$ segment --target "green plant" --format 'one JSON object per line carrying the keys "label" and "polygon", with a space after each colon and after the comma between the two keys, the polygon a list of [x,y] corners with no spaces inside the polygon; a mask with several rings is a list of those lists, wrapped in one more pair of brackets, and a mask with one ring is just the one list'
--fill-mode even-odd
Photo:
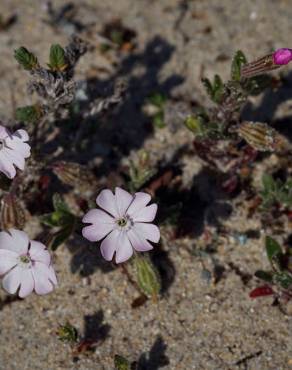
{"label": "green plant", "polygon": [[292,206],[292,178],[289,178],[284,182],[278,179],[275,180],[271,175],[264,174],[262,180],[263,189],[260,194],[262,201],[262,209],[266,209],[278,204],[288,208]]}
{"label": "green plant", "polygon": [[52,250],[55,250],[69,238],[74,231],[76,226],[77,220],[75,216],[70,211],[66,203],[64,202],[59,194],[53,194],[53,200],[54,212],[41,216],[41,222],[46,225],[52,228],[56,228],[59,229],[52,234],[51,243],[50,243]]}
{"label": "green plant", "polygon": [[292,275],[291,266],[289,266],[289,260],[291,259],[291,255],[288,253],[284,253],[281,247],[277,241],[271,237],[267,235],[265,242],[266,253],[272,269],[271,271],[264,271],[262,270],[256,271],[255,276],[269,284],[278,286],[280,289],[289,290],[292,288]]}

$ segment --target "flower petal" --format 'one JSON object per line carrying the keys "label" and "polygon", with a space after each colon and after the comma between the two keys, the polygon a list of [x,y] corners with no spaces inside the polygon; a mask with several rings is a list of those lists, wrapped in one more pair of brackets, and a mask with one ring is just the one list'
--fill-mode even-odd
{"label": "flower petal", "polygon": [[116,251],[116,254],[115,259],[116,263],[120,263],[124,262],[130,258],[132,256],[133,252],[133,248],[130,242],[126,232],[122,231],[120,234]]}
{"label": "flower petal", "polygon": [[30,155],[30,145],[21,141],[20,139],[13,137],[15,138],[10,138],[10,137],[5,140],[7,147],[11,149],[12,150],[16,151],[25,158],[28,158]]}
{"label": "flower petal", "polygon": [[50,280],[55,286],[58,285],[57,278],[55,272],[55,271],[52,265],[50,265],[49,268],[49,278]]}
{"label": "flower petal", "polygon": [[128,231],[128,236],[131,243],[133,247],[136,251],[140,251],[140,252],[144,251],[148,251],[154,248],[153,247],[143,236],[142,236],[136,233],[134,227],[133,229]]}
{"label": "flower petal", "polygon": [[13,137],[19,138],[22,142],[25,142],[29,140],[29,136],[26,130],[20,129],[16,131],[15,131],[12,136]]}
{"label": "flower petal", "polygon": [[16,173],[16,170],[12,163],[12,161],[5,151],[1,149],[0,154],[0,171],[4,173],[7,177],[11,179],[15,177]]}
{"label": "flower petal", "polygon": [[26,233],[22,231],[14,229],[11,229],[7,231],[9,232],[0,232],[0,249],[6,249],[14,252],[18,254],[19,255],[26,254],[28,250],[29,241],[28,237]]}
{"label": "flower petal", "polygon": [[18,266],[16,266],[16,267],[9,271],[4,277],[2,283],[3,288],[9,293],[11,294],[15,294],[17,290],[20,285],[21,281],[21,271],[22,269]]}
{"label": "flower petal", "polygon": [[92,242],[100,241],[102,239],[114,229],[114,224],[110,224],[102,223],[98,225],[92,224],[94,225],[87,226],[82,229],[82,236]]}
{"label": "flower petal", "polygon": [[12,268],[16,266],[18,262],[18,254],[9,250],[1,249],[0,250],[0,275],[3,275],[8,272]]}
{"label": "flower petal", "polygon": [[7,148],[3,149],[3,150],[10,159],[13,164],[21,170],[24,170],[25,164],[24,156],[19,152],[15,150]]}
{"label": "flower petal", "polygon": [[127,214],[131,216],[132,216],[137,212],[144,208],[150,202],[151,198],[152,197],[148,194],[143,192],[138,192],[137,194],[136,192],[132,202],[128,209]]}
{"label": "flower petal", "polygon": [[143,208],[139,211],[132,215],[134,223],[135,222],[152,222],[154,219],[156,215],[158,206],[156,205],[158,204],[150,204],[152,205]]}
{"label": "flower petal", "polygon": [[96,200],[97,205],[109,213],[113,216],[117,218],[119,216],[116,202],[116,198],[112,192],[110,190],[106,189],[101,191]]}
{"label": "flower petal", "polygon": [[10,135],[10,134],[9,130],[5,127],[0,125],[0,139],[5,139],[6,137]]}
{"label": "flower petal", "polygon": [[133,229],[133,231],[134,229],[136,234],[140,235],[151,242],[158,243],[160,238],[160,233],[159,229],[156,225],[152,224],[144,223],[135,223]]}
{"label": "flower petal", "polygon": [[37,241],[32,240],[30,243],[30,245],[29,254],[33,261],[36,261],[41,262],[48,266],[50,265],[51,259],[49,252],[46,249],[45,245]]}
{"label": "flower petal", "polygon": [[109,215],[105,212],[101,210],[97,209],[92,209],[83,216],[82,222],[87,223],[91,223],[97,225],[108,223],[109,224],[114,224],[114,218]]}
{"label": "flower petal", "polygon": [[120,217],[123,217],[125,214],[128,208],[133,200],[133,196],[129,193],[121,188],[117,187],[116,186],[115,193],[116,201],[118,212]]}
{"label": "flower petal", "polygon": [[20,285],[19,296],[19,297],[24,298],[30,294],[31,294],[34,288],[34,280],[33,278],[31,269],[21,269]]}
{"label": "flower petal", "polygon": [[115,229],[103,240],[100,247],[101,253],[104,259],[108,261],[111,261],[116,250],[117,245],[119,241],[119,237],[121,232],[119,229]]}
{"label": "flower petal", "polygon": [[37,294],[42,295],[49,293],[53,290],[54,286],[50,279],[51,277],[51,272],[48,266],[40,262],[36,262],[32,268],[31,269],[33,276],[34,281],[35,291]]}

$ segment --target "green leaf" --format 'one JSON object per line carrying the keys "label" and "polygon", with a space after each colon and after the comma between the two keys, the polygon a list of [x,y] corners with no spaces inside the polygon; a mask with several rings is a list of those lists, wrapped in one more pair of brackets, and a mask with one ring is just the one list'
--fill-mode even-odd
{"label": "green leaf", "polygon": [[185,119],[184,123],[187,128],[195,134],[195,136],[203,136],[205,132],[204,127],[205,122],[204,121],[200,116],[189,116]]}
{"label": "green leaf", "polygon": [[78,332],[76,328],[68,322],[64,325],[60,325],[58,328],[57,333],[58,339],[64,342],[72,343],[76,343],[78,339]]}
{"label": "green leaf", "polygon": [[264,174],[262,178],[262,181],[264,188],[267,192],[274,191],[275,191],[276,187],[276,183],[271,175],[265,174]]}
{"label": "green leaf", "polygon": [[164,112],[162,111],[156,114],[155,115],[153,119],[153,125],[157,128],[163,128],[167,125],[166,124],[164,120]]}
{"label": "green leaf", "polygon": [[234,81],[240,81],[241,77],[241,67],[248,62],[243,52],[239,50],[238,50],[235,55],[232,61],[231,68],[231,79]]}
{"label": "green leaf", "polygon": [[65,58],[65,52],[63,48],[58,44],[53,44],[50,49],[49,64],[50,69],[53,71],[63,71],[65,70],[67,66]]}
{"label": "green leaf", "polygon": [[204,86],[207,93],[210,97],[212,100],[213,98],[213,87],[209,79],[207,78],[202,78],[202,81],[201,79],[203,86]]}
{"label": "green leaf", "polygon": [[156,300],[161,288],[160,281],[158,273],[156,269],[149,258],[145,256],[139,256],[135,255],[135,263],[137,275],[137,281],[139,286],[143,292],[146,296],[151,297]]}
{"label": "green leaf", "polygon": [[283,272],[274,275],[274,281],[279,284],[280,284],[282,288],[287,289],[289,289],[292,285],[292,276],[285,272]]}
{"label": "green leaf", "polygon": [[224,92],[224,84],[220,76],[216,74],[214,77],[214,80],[212,84],[209,79],[205,78],[202,79],[202,82],[205,88],[208,95],[210,96],[211,100],[215,102],[216,103],[220,103],[221,100]]}
{"label": "green leaf", "polygon": [[53,196],[53,205],[55,210],[62,213],[70,213],[69,207],[67,205],[63,200],[60,194],[56,193]]}
{"label": "green leaf", "polygon": [[123,357],[119,355],[115,355],[114,360],[115,370],[130,370],[130,364],[128,360]]}
{"label": "green leaf", "polygon": [[153,93],[153,94],[149,96],[147,100],[152,104],[156,106],[156,107],[163,108],[163,107],[167,100],[167,98],[164,94],[160,93]]}
{"label": "green leaf", "polygon": [[51,243],[51,249],[54,251],[61,245],[66,242],[73,232],[74,230],[74,225],[69,225],[65,227],[58,231],[53,235],[53,239]]}
{"label": "green leaf", "polygon": [[224,85],[222,80],[220,76],[216,74],[214,77],[213,90],[213,98],[212,98],[214,102],[218,103],[221,101],[222,95],[224,91]]}
{"label": "green leaf", "polygon": [[113,29],[110,34],[110,37],[109,37],[111,41],[119,46],[122,46],[123,42],[124,42],[123,37],[123,32],[121,30],[117,29]]}
{"label": "green leaf", "polygon": [[16,109],[16,118],[19,122],[20,121],[27,123],[34,123],[40,119],[42,115],[42,112],[39,106],[35,105],[31,105],[33,106],[28,106],[20,107]]}
{"label": "green leaf", "polygon": [[271,264],[273,265],[274,262],[282,255],[282,251],[281,247],[276,240],[275,240],[269,236],[266,237],[266,241],[265,243],[267,256]]}
{"label": "green leaf", "polygon": [[255,276],[260,279],[267,282],[272,282],[273,280],[273,275],[272,273],[260,270],[255,272]]}
{"label": "green leaf", "polygon": [[[57,215],[56,212],[54,212],[52,213],[43,215],[40,217],[40,221],[45,225],[49,226],[50,227],[54,227],[61,226],[60,223],[60,216],[57,212]],[[57,216],[59,217],[56,217]]]}
{"label": "green leaf", "polygon": [[25,48],[26,47],[20,47],[14,51],[14,56],[18,63],[26,70],[31,70],[37,67],[38,65],[38,61],[36,56]]}

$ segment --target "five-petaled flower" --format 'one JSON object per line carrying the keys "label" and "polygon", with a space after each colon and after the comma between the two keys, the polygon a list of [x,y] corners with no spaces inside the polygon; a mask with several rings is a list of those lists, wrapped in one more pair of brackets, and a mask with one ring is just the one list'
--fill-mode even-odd
{"label": "five-petaled flower", "polygon": [[46,249],[45,245],[37,241],[30,240],[25,232],[11,228],[9,231],[0,232],[0,275],[4,275],[2,283],[3,287],[8,293],[13,294],[19,289],[18,296],[23,298],[29,295],[33,290],[40,295],[46,294],[51,292],[57,284],[56,276],[52,266],[50,254]]}
{"label": "five-petaled flower", "polygon": [[28,135],[26,131],[22,129],[18,130],[12,134],[8,129],[0,125],[0,172],[3,172],[7,177],[11,179],[15,177],[16,171],[15,166],[21,170],[24,170],[25,162],[25,158],[28,158],[30,155],[30,146],[26,143],[29,139]]}
{"label": "five-petaled flower", "polygon": [[157,204],[146,205],[152,200],[149,194],[142,192],[135,193],[134,196],[121,188],[117,187],[114,194],[108,189],[102,190],[96,200],[97,205],[104,210],[92,209],[84,216],[82,222],[92,224],[83,228],[82,233],[85,238],[94,242],[104,239],[101,243],[100,247],[102,256],[108,261],[112,260],[115,252],[115,259],[116,263],[120,263],[129,259],[133,253],[133,249],[139,252],[153,250],[153,246],[149,242],[159,243],[160,235],[159,227],[151,223],[154,219],[157,211]]}

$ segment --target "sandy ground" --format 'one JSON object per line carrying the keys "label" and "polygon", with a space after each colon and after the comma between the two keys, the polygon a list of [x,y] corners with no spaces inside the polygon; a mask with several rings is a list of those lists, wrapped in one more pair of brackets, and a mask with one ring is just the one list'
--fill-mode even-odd
{"label": "sandy ground", "polygon": [[[272,298],[249,299],[248,293],[259,283],[252,276],[255,271],[267,267],[260,222],[257,215],[248,220],[244,207],[235,200],[215,199],[212,179],[207,178],[205,187],[197,193],[207,201],[209,207],[196,210],[201,224],[195,232],[199,238],[201,232],[199,228],[208,223],[205,217],[206,211],[214,212],[223,205],[232,206],[232,212],[221,222],[227,230],[244,233],[248,230],[259,230],[259,238],[248,238],[246,245],[240,245],[235,237],[219,235],[216,242],[217,253],[203,259],[209,270],[219,269],[223,274],[217,283],[204,280],[202,260],[195,254],[203,239],[188,237],[172,240],[166,227],[162,229],[163,237],[161,259],[168,286],[161,300],[156,305],[150,301],[135,310],[130,307],[137,293],[127,281],[119,268],[114,268],[101,260],[96,247],[76,238],[58,249],[54,257],[60,287],[53,294],[43,297],[31,296],[24,300],[5,305],[0,312],[0,370],[57,369],[105,370],[114,369],[113,360],[115,354],[121,354],[133,362],[139,361],[139,369],[202,370],[292,370],[292,322],[290,317],[271,305]],[[74,1],[79,9],[76,18],[86,24],[95,23],[90,41],[96,44],[95,35],[106,22],[116,17],[120,18],[126,26],[137,32],[137,46],[131,56],[125,55],[121,58],[122,68],[113,66],[96,48],[84,56],[78,65],[77,80],[85,80],[90,70],[106,68],[105,80],[111,81],[120,68],[120,74],[130,79],[130,94],[133,98],[112,120],[125,131],[129,130],[129,138],[119,145],[125,146],[123,162],[142,148],[148,150],[154,161],[167,160],[182,146],[191,146],[192,138],[185,129],[176,127],[170,132],[168,127],[150,133],[145,128],[146,117],[141,117],[139,103],[152,91],[164,91],[173,98],[203,102],[207,99],[200,85],[201,74],[211,76],[217,72],[227,79],[231,57],[237,49],[242,49],[250,59],[263,55],[276,48],[290,46],[292,27],[292,3],[288,0],[221,0],[196,0],[192,1],[156,0]],[[51,42],[66,44],[68,30],[54,30],[42,20],[46,18],[40,1],[0,0],[0,13],[6,15],[16,11],[19,20],[7,32],[0,32],[1,63],[0,68],[0,116],[9,118],[13,116],[15,107],[30,103],[25,95],[26,77],[13,60],[13,50],[22,44],[37,53],[41,61],[45,62]],[[93,337],[99,342],[94,353],[73,356],[70,346],[59,341],[55,335],[58,325],[68,321],[83,335]],[[183,181],[189,187],[193,178],[202,174],[202,164],[199,159],[185,155],[180,159],[184,164]],[[109,146],[96,143],[96,157],[90,159],[91,164],[108,155]],[[279,235],[279,242],[288,236]],[[33,235],[33,227],[26,230]],[[136,62],[131,65],[131,58],[136,58]],[[289,115],[289,105],[284,112]],[[57,6],[66,2],[56,1]],[[2,300],[7,296],[1,291]]]}

